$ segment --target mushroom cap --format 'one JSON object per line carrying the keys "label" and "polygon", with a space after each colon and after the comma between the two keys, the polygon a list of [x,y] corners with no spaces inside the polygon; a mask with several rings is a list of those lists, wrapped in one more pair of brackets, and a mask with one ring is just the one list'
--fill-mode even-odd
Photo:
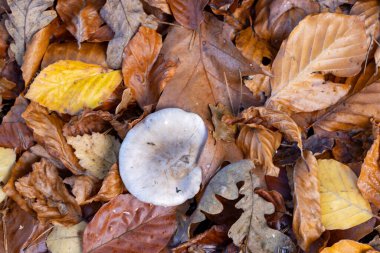
{"label": "mushroom cap", "polygon": [[199,191],[202,178],[202,171],[197,165],[198,160],[207,139],[208,131],[201,117],[196,114],[187,112],[177,108],[167,108],[153,113],[149,115],[130,130],[122,143],[119,155],[119,167],[121,177],[128,191],[137,198],[142,201],[156,205],[167,206],[173,206],[178,205],[193,197]]}

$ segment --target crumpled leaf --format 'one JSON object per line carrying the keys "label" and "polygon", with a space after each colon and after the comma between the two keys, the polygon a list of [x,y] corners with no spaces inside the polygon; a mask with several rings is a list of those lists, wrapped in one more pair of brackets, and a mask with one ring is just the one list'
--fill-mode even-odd
{"label": "crumpled leaf", "polygon": [[9,6],[12,12],[9,16],[9,20],[6,20],[5,24],[7,29],[9,33],[14,39],[14,43],[10,45],[11,50],[15,53],[15,57],[19,65],[22,65],[24,53],[27,45],[37,31],[46,26],[57,16],[55,10],[45,10],[52,6],[54,2],[53,0],[7,0]]}
{"label": "crumpled leaf", "polygon": [[126,110],[128,109],[128,106],[135,102],[134,97],[130,88],[125,88],[122,94],[122,98],[120,102],[117,106],[115,110],[115,114],[117,115],[121,114]]}
{"label": "crumpled leaf", "polygon": [[74,153],[73,149],[67,142],[62,132],[62,128],[64,124],[60,118],[54,114],[49,114],[48,110],[36,103],[32,102],[27,108],[22,115],[26,122],[27,126],[33,130],[33,135],[36,141],[41,145],[54,157],[59,159],[65,166],[68,169],[74,174],[84,174],[84,169],[80,165],[78,160]]}
{"label": "crumpled leaf", "polygon": [[169,6],[167,2],[167,0],[143,0],[151,6],[158,8],[162,11],[167,14],[172,14]]}
{"label": "crumpled leaf", "polygon": [[216,106],[212,105],[209,105],[211,111],[212,117],[212,121],[214,126],[213,137],[217,140],[223,140],[227,142],[234,142],[235,140],[235,135],[237,131],[237,126],[235,125],[230,125],[224,122],[223,119],[225,117],[232,117],[232,114],[228,108],[224,105],[220,103],[219,102]]}
{"label": "crumpled leaf", "polygon": [[0,146],[2,147],[11,148],[15,149],[16,153],[26,150],[33,145],[34,141],[33,138],[32,131],[26,126],[25,121],[20,115],[24,112],[28,105],[28,101],[24,97],[20,96],[16,99],[15,103],[6,116],[3,117],[2,122],[0,126]]}
{"label": "crumpled leaf", "polygon": [[327,230],[340,229],[347,229],[360,224],[368,220],[373,217],[371,208],[367,200],[364,199],[356,185],[357,181],[357,178],[353,171],[347,166],[339,162],[332,159],[326,159],[324,160],[318,160],[318,177],[320,185],[320,198],[322,217],[322,223]]}
{"label": "crumpled leaf", "polygon": [[[340,77],[347,77],[356,75],[360,72],[362,63],[365,59],[367,50],[364,24],[359,17],[328,13],[324,13],[305,18],[292,32],[287,41],[282,44],[281,48],[274,61],[272,69],[273,73],[273,77],[271,81],[272,92],[271,97],[266,101],[266,106],[292,112],[310,112],[326,108],[334,104],[341,98],[348,93],[350,87],[347,85],[324,80],[324,74],[330,73]],[[304,51],[309,53],[302,54]],[[322,37],[326,39],[319,39]],[[305,30],[309,31],[304,33]]]}
{"label": "crumpled leaf", "polygon": [[87,224],[85,221],[83,221],[75,225],[68,227],[58,225],[54,226],[54,227],[47,238],[46,243],[49,250],[53,253],[82,253],[82,234]]}
{"label": "crumpled leaf", "polygon": [[64,43],[54,43],[50,44],[43,58],[41,65],[41,69],[43,69],[49,65],[61,60],[68,60],[79,61],[90,64],[95,64],[107,68],[108,66],[106,62],[106,46],[101,43],[90,43],[86,42],[80,44],[78,48],[78,44],[74,42],[66,42]]}
{"label": "crumpled leaf", "polygon": [[380,207],[380,177],[379,158],[380,152],[379,154],[380,138],[379,131],[377,128],[375,138],[376,138],[367,154],[361,167],[360,174],[357,184],[358,187],[363,196],[369,201],[374,204],[378,207]]}
{"label": "crumpled leaf", "polygon": [[75,197],[76,202],[80,205],[82,205],[86,203],[84,202],[96,192],[98,187],[99,181],[98,179],[92,176],[82,175],[78,175],[80,176],[76,176],[66,177],[63,181],[64,183],[70,185],[71,189],[71,191]]}
{"label": "crumpled leaf", "polygon": [[120,71],[112,71],[97,65],[89,64],[77,61],[66,60],[60,61],[50,65],[41,71],[39,75],[35,78],[28,91],[26,97],[46,107],[51,110],[57,111],[61,113],[67,113],[72,115],[76,114],[85,108],[89,108],[93,109],[99,106],[107,100],[122,81],[122,77]]}
{"label": "crumpled leaf", "polygon": [[340,253],[344,252],[355,253],[375,253],[379,251],[374,250],[371,246],[354,241],[350,240],[342,240],[330,247],[325,248],[320,252],[323,253]]}
{"label": "crumpled leaf", "polygon": [[278,132],[272,131],[264,127],[255,127],[243,126],[240,132],[236,142],[247,158],[251,159],[256,165],[260,165],[264,171],[266,175],[274,176],[278,176],[279,172],[279,168],[273,164],[273,157],[276,151],[279,147],[281,143],[282,135]]}
{"label": "crumpled leaf", "polygon": [[[176,228],[176,221],[174,209],[172,208],[159,207],[141,202],[129,194],[120,195],[101,207],[94,217],[88,225],[85,230],[83,238],[83,253],[92,252],[125,252],[126,249],[131,252],[159,252],[165,248]],[[111,227],[112,233],[109,232]]]}
{"label": "crumpled leaf", "polygon": [[33,146],[29,149],[29,151],[38,156],[46,159],[59,169],[65,169],[65,167],[57,158],[53,157],[47,152],[45,148],[38,144],[37,144]]}
{"label": "crumpled leaf", "polygon": [[141,108],[158,102],[159,96],[161,92],[159,83],[152,83],[151,80],[150,73],[161,49],[162,45],[162,40],[161,35],[151,28],[141,26],[137,32],[124,49],[124,53],[122,67],[123,79],[126,86],[132,89],[132,92],[134,96]]}
{"label": "crumpled leaf", "polygon": [[57,168],[46,160],[41,158],[41,161],[33,164],[33,171],[27,175],[19,179],[15,182],[15,186],[18,192],[27,200],[28,204],[36,213],[39,220],[43,223],[50,222],[65,225],[72,225],[81,221],[81,210],[74,198],[70,195],[58,173]]}
{"label": "crumpled leaf", "polygon": [[0,147],[0,182],[5,183],[6,183],[11,173],[11,170],[16,161],[16,154],[14,150],[12,149]]}
{"label": "crumpled leaf", "polygon": [[118,154],[120,147],[120,142],[112,136],[104,134],[97,133],[93,133],[90,135],[86,134],[82,136],[78,136],[74,137],[70,136],[67,137],[67,143],[71,145],[75,150],[74,154],[78,157],[80,165],[87,170],[88,173],[100,179],[104,178],[111,167],[118,159]]}
{"label": "crumpled leaf", "polygon": [[167,0],[174,17],[178,23],[186,28],[196,30],[203,21],[204,19],[203,9],[204,9],[208,2],[208,0]]}
{"label": "crumpled leaf", "polygon": [[318,175],[318,162],[310,151],[305,151],[304,155],[304,159],[299,158],[294,168],[294,173],[293,177],[294,183],[294,198],[295,205],[293,217],[293,225],[292,227],[297,239],[298,243],[303,250],[307,251],[313,242],[319,238],[325,230],[322,224],[321,214],[320,197]]}
{"label": "crumpled leaf", "polygon": [[109,42],[107,50],[107,62],[110,67],[114,69],[119,69],[121,65],[122,61],[122,55],[124,48],[137,30],[141,23],[143,23],[147,17],[144,11],[140,0],[107,0],[105,5],[102,8],[100,12],[101,16],[105,21],[110,28],[114,31],[114,38]]}
{"label": "crumpled leaf", "polygon": [[105,0],[59,0],[57,2],[56,9],[60,17],[64,22],[68,31],[75,36],[76,40],[80,43],[87,40],[95,33],[100,29],[104,22],[100,16],[98,12],[105,2]]}

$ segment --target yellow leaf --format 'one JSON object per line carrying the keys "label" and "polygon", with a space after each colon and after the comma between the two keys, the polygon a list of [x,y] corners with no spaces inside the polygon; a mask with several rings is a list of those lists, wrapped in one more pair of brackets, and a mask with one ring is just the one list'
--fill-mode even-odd
{"label": "yellow leaf", "polygon": [[320,252],[323,253],[369,253],[373,253],[377,252],[371,246],[353,241],[351,240],[341,240],[333,245],[333,246],[325,248]]}
{"label": "yellow leaf", "polygon": [[16,154],[14,150],[13,149],[0,147],[0,182],[6,183],[9,177],[11,172],[11,168],[12,168],[16,160]]}
{"label": "yellow leaf", "polygon": [[327,159],[325,160],[318,160],[318,177],[320,184],[322,223],[327,230],[342,229],[347,229],[363,223],[373,217],[370,205],[363,197],[356,186],[357,178],[353,171],[347,166],[333,159]]}
{"label": "yellow leaf", "polygon": [[46,107],[51,110],[57,111],[61,113],[67,113],[72,115],[76,114],[85,108],[93,109],[99,106],[106,100],[107,100],[122,80],[121,71],[113,71],[97,65],[89,64],[78,61],[64,60],[50,65],[41,71],[41,72],[35,79],[25,97],[36,102]]}

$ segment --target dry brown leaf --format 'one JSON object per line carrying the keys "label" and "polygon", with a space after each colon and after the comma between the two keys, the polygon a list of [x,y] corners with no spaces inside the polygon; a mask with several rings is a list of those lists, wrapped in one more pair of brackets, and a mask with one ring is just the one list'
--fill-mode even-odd
{"label": "dry brown leaf", "polygon": [[155,7],[159,9],[165,13],[168,14],[172,14],[169,6],[167,0],[143,0],[151,6]]}
{"label": "dry brown leaf", "polygon": [[190,29],[197,30],[200,24],[203,22],[204,18],[203,10],[207,4],[208,0],[167,0],[171,10],[177,22],[186,28]]}
{"label": "dry brown leaf", "polygon": [[70,185],[71,189],[72,192],[78,205],[83,205],[87,203],[85,201],[95,194],[98,189],[99,180],[96,178],[91,176],[81,175],[79,176],[74,176],[68,177],[63,180],[64,183]]}
{"label": "dry brown leaf", "polygon": [[66,25],[66,27],[75,37],[79,43],[87,40],[93,36],[97,32],[104,22],[100,16],[98,11],[99,11],[106,1],[104,0],[60,0],[57,1],[56,10],[61,19],[63,20]]}
{"label": "dry brown leaf", "polygon": [[20,178],[15,182],[15,186],[18,192],[27,200],[28,204],[36,213],[39,220],[43,223],[50,222],[65,225],[72,225],[81,221],[81,210],[74,198],[70,195],[58,173],[57,168],[46,160],[43,159],[39,162],[33,164],[33,171],[26,176]]}
{"label": "dry brown leaf", "polygon": [[14,0],[12,1],[8,1],[9,6],[12,12],[9,16],[9,20],[6,20],[5,24],[7,29],[9,33],[14,39],[14,43],[10,45],[11,50],[15,53],[15,58],[20,66],[23,62],[23,57],[25,52],[26,46],[30,41],[35,33],[42,28],[46,26],[57,16],[55,10],[45,10],[52,6],[54,2],[53,0]]}
{"label": "dry brown leaf", "polygon": [[2,120],[2,124],[0,126],[0,147],[14,148],[18,154],[32,146],[34,142],[33,138],[32,131],[26,126],[25,121],[20,115],[24,112],[28,105],[28,101],[23,97],[19,96],[16,100],[12,108]]}
{"label": "dry brown leaf", "polygon": [[[336,103],[341,98],[348,93],[350,88],[348,85],[325,81],[323,75],[330,73],[340,77],[354,76],[360,72],[362,63],[365,59],[367,50],[364,24],[358,16],[348,16],[340,14],[324,13],[305,18],[292,32],[287,41],[282,44],[281,48],[274,61],[272,70],[274,76],[271,81],[272,91],[271,97],[267,100],[266,105],[272,108],[293,112],[309,112],[324,109]],[[325,41],[319,38],[326,37]],[[309,31],[304,33],[305,29]]]}
{"label": "dry brown leaf", "polygon": [[378,69],[380,66],[380,46],[378,46],[375,52],[374,59],[375,57],[376,68]]}
{"label": "dry brown leaf", "polygon": [[264,171],[264,174],[277,177],[279,173],[279,168],[273,164],[273,157],[276,151],[280,147],[282,135],[278,132],[275,132],[265,128],[266,127],[258,128],[260,127],[255,128],[255,127],[244,126],[241,130],[237,139],[237,144],[242,150],[246,157],[252,160],[256,165],[260,165]]}
{"label": "dry brown leaf", "polygon": [[132,92],[130,88],[127,88],[123,90],[121,102],[117,105],[117,106],[115,110],[115,114],[118,115],[123,113],[127,109],[129,105],[135,102]]}
{"label": "dry brown leaf", "polygon": [[3,20],[0,20],[0,58],[6,58],[7,56],[7,50],[9,45],[8,44],[9,35],[6,29],[5,24],[5,19],[1,19]]}
{"label": "dry brown leaf", "polygon": [[233,9],[232,13],[227,13],[229,14],[225,16],[225,22],[229,24],[233,27],[235,32],[240,31],[246,27],[252,24],[251,9],[255,1],[253,0],[241,0],[243,1],[239,1],[235,8]]}
{"label": "dry brown leaf", "polygon": [[237,130],[237,126],[235,125],[231,125],[224,122],[224,117],[232,117],[232,113],[230,111],[227,107],[220,103],[219,102],[216,106],[212,105],[209,105],[211,111],[212,117],[212,121],[214,126],[213,137],[217,140],[223,140],[227,142],[235,142],[235,137]]}
{"label": "dry brown leaf", "polygon": [[270,77],[266,75],[260,74],[256,74],[258,75],[253,75],[244,80],[244,85],[253,93],[254,97],[258,99],[263,104],[268,96],[269,96],[271,91],[270,82]]}
{"label": "dry brown leaf", "polygon": [[23,57],[23,63],[21,69],[23,73],[23,78],[25,82],[25,86],[28,87],[29,84],[38,70],[43,57],[48,47],[51,35],[52,35],[52,27],[50,23],[49,25],[43,28],[36,33],[34,35],[26,46],[26,51]]}
{"label": "dry brown leaf", "polygon": [[36,141],[41,145],[54,157],[60,160],[72,173],[77,175],[84,173],[84,169],[79,165],[79,161],[75,155],[73,150],[66,140],[63,135],[62,130],[64,123],[59,117],[54,114],[49,114],[48,110],[36,103],[32,102],[26,109],[22,116],[25,120],[28,127],[30,127],[33,131],[33,135]]}
{"label": "dry brown leaf", "polygon": [[328,247],[322,250],[321,253],[344,253],[342,252],[349,253],[376,253],[379,251],[374,250],[371,246],[353,241],[351,240],[342,240],[330,247]]}
{"label": "dry brown leaf", "polygon": [[311,244],[319,238],[325,230],[322,224],[321,216],[320,199],[318,172],[318,165],[317,161],[311,152],[305,150],[304,159],[299,158],[294,168],[294,174],[293,178],[294,182],[294,191],[295,205],[293,217],[293,225],[292,227],[297,239],[298,243],[303,250],[308,251]]}
{"label": "dry brown leaf", "polygon": [[134,97],[137,101],[141,108],[143,108],[152,104],[156,104],[159,98],[161,92],[159,83],[152,83],[150,79],[150,73],[161,49],[162,45],[162,40],[161,35],[154,30],[143,26],[141,26],[135,35],[124,49],[124,53],[122,67],[123,78],[125,85],[131,89]]}
{"label": "dry brown leaf", "polygon": [[33,146],[29,149],[29,151],[38,156],[46,159],[59,169],[65,169],[65,167],[58,159],[51,156],[41,145],[37,144]]}
{"label": "dry brown leaf", "polygon": [[65,43],[54,43],[49,46],[44,56],[43,60],[41,64],[41,69],[60,60],[73,60],[80,61],[91,64],[95,64],[100,65],[106,68],[108,67],[106,60],[106,45],[99,43],[81,43],[80,48],[76,42],[67,42]]}
{"label": "dry brown leaf", "polygon": [[283,218],[285,219],[286,218],[285,214],[287,214],[287,212],[284,198],[283,197],[280,193],[274,190],[266,190],[262,188],[257,188],[259,189],[255,189],[255,193],[257,194],[265,200],[273,204],[275,208],[275,212],[273,214],[269,214],[265,215],[266,220],[268,225],[272,228],[279,230],[281,229],[281,225]]}

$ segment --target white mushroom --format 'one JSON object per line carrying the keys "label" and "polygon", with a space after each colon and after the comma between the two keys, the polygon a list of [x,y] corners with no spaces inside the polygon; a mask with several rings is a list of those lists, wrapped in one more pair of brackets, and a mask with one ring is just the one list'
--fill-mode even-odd
{"label": "white mushroom", "polygon": [[193,197],[199,191],[202,178],[202,174],[201,170],[197,165],[198,159],[206,141],[207,137],[207,129],[203,121],[197,114],[186,112],[180,109],[174,108],[168,108],[156,112],[149,115],[142,121],[129,131],[121,146],[119,154],[119,164],[121,177],[128,191],[141,201],[163,206],[171,206],[178,205]]}

